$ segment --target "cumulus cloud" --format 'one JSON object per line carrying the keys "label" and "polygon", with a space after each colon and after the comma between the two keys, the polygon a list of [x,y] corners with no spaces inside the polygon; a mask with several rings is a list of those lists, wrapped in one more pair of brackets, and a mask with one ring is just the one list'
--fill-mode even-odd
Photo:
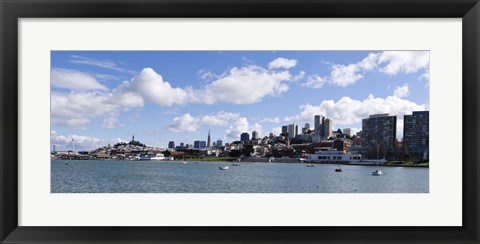
{"label": "cumulus cloud", "polygon": [[169,130],[175,132],[192,132],[197,130],[200,126],[198,118],[195,118],[188,113],[186,114],[181,115],[183,116],[173,118],[172,122],[168,127]]}
{"label": "cumulus cloud", "polygon": [[300,113],[293,116],[285,117],[284,120],[288,122],[299,122],[312,121],[315,115],[320,114],[332,119],[336,125],[349,125],[359,123],[365,118],[372,114],[388,113],[400,117],[407,114],[411,114],[412,111],[419,111],[426,110],[427,106],[424,104],[417,104],[414,102],[393,96],[389,96],[385,98],[375,97],[373,95],[369,95],[365,100],[356,100],[349,97],[343,97],[336,102],[332,100],[324,100],[318,105],[305,104],[300,107]]}
{"label": "cumulus cloud", "polygon": [[53,124],[81,128],[85,128],[92,118],[102,116],[104,120],[103,127],[108,128],[117,128],[117,118],[120,113],[134,108],[143,107],[145,102],[167,107],[191,103],[210,104],[219,103],[250,104],[259,102],[268,96],[277,96],[287,91],[289,88],[286,82],[291,80],[291,74],[287,71],[271,71],[257,66],[251,65],[242,68],[235,67],[221,75],[215,76],[215,80],[198,89],[174,87],[159,74],[150,68],[145,68],[129,81],[125,81],[111,91],[99,83],[92,77],[77,71],[69,70],[63,73],[75,74],[71,78],[71,82],[60,82],[58,70],[53,70],[52,84],[56,86],[70,89],[70,93],[60,92],[52,92],[51,107]]}
{"label": "cumulus cloud", "polygon": [[241,133],[246,132],[250,132],[255,130],[261,134],[262,130],[262,126],[258,123],[250,124],[247,118],[243,117],[236,113],[231,113],[223,111],[213,114],[207,115],[193,116],[188,113],[182,115],[178,117],[173,118],[172,123],[166,128],[173,132],[194,132],[205,126],[210,127],[226,127],[225,134],[226,135],[225,139],[238,140]]}
{"label": "cumulus cloud", "polygon": [[227,126],[230,122],[240,118],[240,115],[235,113],[230,113],[223,111],[214,114],[198,116],[194,117],[188,113],[182,115],[178,117],[174,117],[172,123],[167,127],[169,131],[178,132],[190,132],[197,131],[200,127],[205,126]]}
{"label": "cumulus cloud", "polygon": [[154,71],[152,68],[144,68],[139,74],[135,76],[128,82],[124,82],[117,90],[123,91],[127,91],[135,93],[140,95],[144,99],[149,102],[162,106],[182,105],[186,102],[188,95],[184,89],[180,88],[175,88],[171,86],[169,82],[164,81],[162,76]]}
{"label": "cumulus cloud", "polygon": [[[387,75],[395,75],[399,73],[406,73],[404,74],[414,73],[424,69],[428,70],[429,64],[429,51],[386,51],[378,53],[369,53],[367,57],[356,63],[348,64],[335,64],[327,63],[331,65],[329,75],[322,78],[321,82],[316,83],[309,80],[302,85],[305,87],[321,88],[326,82],[337,86],[344,87],[352,85],[364,78],[366,73],[376,70]],[[322,76],[316,75],[312,79]]]}
{"label": "cumulus cloud", "polygon": [[281,57],[278,58],[272,61],[268,64],[269,69],[278,69],[282,68],[285,69],[289,69],[296,66],[297,62],[297,60],[293,59],[289,59]]}
{"label": "cumulus cloud", "polygon": [[105,141],[101,139],[93,137],[77,135],[60,135],[56,133],[53,129],[51,132],[51,141],[52,145],[56,145],[56,150],[88,150],[100,147],[105,146]]}
{"label": "cumulus cloud", "polygon": [[398,73],[412,73],[416,72],[421,69],[427,68],[429,64],[429,51],[384,51],[378,58],[378,64],[383,65],[380,69],[380,71],[387,74],[394,75]]}
{"label": "cumulus cloud", "polygon": [[108,88],[95,79],[95,77],[89,74],[74,70],[57,68],[51,68],[51,85],[54,87],[69,89],[79,91],[100,90],[104,91],[108,91]]}
{"label": "cumulus cloud", "polygon": [[267,70],[258,66],[251,65],[239,68],[235,67],[231,69],[226,73],[217,79],[208,84],[203,88],[195,90],[191,88],[187,90],[190,102],[199,103],[212,104],[220,102],[238,104],[250,104],[262,101],[265,96],[276,96],[285,92],[290,88],[284,82],[291,80],[291,74],[287,71],[276,72]]}
{"label": "cumulus cloud", "polygon": [[399,87],[396,88],[393,93],[394,97],[402,98],[404,97],[408,97],[409,93],[409,89],[408,84],[404,84],[403,86]]}
{"label": "cumulus cloud", "polygon": [[116,121],[115,116],[124,111],[134,108],[143,107],[143,99],[137,95],[131,93],[105,92],[92,91],[88,92],[75,92],[73,91],[69,93],[51,92],[51,121],[53,125],[57,125],[85,129],[85,126],[90,122],[92,118],[98,117],[102,117],[108,120],[104,125],[107,128],[112,128],[115,126],[111,123]]}

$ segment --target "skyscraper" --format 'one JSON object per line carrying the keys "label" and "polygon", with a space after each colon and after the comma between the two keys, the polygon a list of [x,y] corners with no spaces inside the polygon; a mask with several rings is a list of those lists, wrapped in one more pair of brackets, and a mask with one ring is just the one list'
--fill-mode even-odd
{"label": "skyscraper", "polygon": [[246,141],[249,141],[249,133],[245,132],[243,133],[242,133],[240,137],[240,141],[244,141],[242,142]]}
{"label": "skyscraper", "polygon": [[289,126],[288,124],[287,130],[288,136],[289,138],[293,138],[297,135],[298,131],[298,126],[295,124],[290,124]]}
{"label": "skyscraper", "polygon": [[315,115],[314,120],[314,125],[315,135],[321,136],[321,137],[325,136],[323,134],[324,129],[323,128],[323,123],[325,119],[325,117],[320,115]]}
{"label": "skyscraper", "polygon": [[333,136],[333,131],[332,133],[333,127],[333,122],[332,120],[327,118],[326,120],[325,118],[322,125],[323,129],[323,137],[328,138]]}
{"label": "skyscraper", "polygon": [[406,151],[411,157],[411,159],[416,160],[420,160],[424,159],[424,156],[428,156],[429,144],[429,111],[415,111],[410,115],[404,115],[403,146],[405,147]]}
{"label": "skyscraper", "polygon": [[209,143],[211,143],[210,130],[208,131],[207,146],[208,147],[210,147],[211,144]]}
{"label": "skyscraper", "polygon": [[282,126],[282,134],[286,135],[288,132],[288,126]]}
{"label": "skyscraper", "polygon": [[173,141],[169,141],[168,146],[169,149],[174,149],[175,147],[175,142]]}
{"label": "skyscraper", "polygon": [[258,139],[258,132],[256,131],[252,131],[252,140]]}
{"label": "skyscraper", "polygon": [[383,144],[386,150],[393,149],[395,145],[396,135],[396,116],[390,116],[387,114],[378,114],[374,115],[371,115],[367,118],[362,120],[362,136],[367,146],[377,146]]}
{"label": "skyscraper", "polygon": [[223,142],[221,141],[223,140],[218,139],[220,140],[217,140],[216,146],[219,147],[221,147]]}

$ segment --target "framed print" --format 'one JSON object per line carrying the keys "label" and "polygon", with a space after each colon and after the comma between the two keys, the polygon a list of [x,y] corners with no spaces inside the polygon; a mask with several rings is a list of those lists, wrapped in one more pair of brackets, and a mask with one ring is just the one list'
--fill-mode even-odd
{"label": "framed print", "polygon": [[39,1],[1,1],[1,174],[0,243],[94,243],[98,242],[157,243],[205,242],[288,243],[479,243],[478,180],[479,175],[478,159],[479,1],[320,1],[196,1]]}

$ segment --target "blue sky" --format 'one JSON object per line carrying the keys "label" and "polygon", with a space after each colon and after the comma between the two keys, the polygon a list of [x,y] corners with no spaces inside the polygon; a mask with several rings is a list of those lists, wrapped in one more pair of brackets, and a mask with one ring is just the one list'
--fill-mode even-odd
{"label": "blue sky", "polygon": [[132,135],[149,146],[166,147],[169,140],[191,144],[195,140],[206,140],[209,129],[213,140],[220,139],[227,143],[238,139],[241,132],[259,131],[260,135],[279,134],[282,125],[297,123],[300,128],[307,122],[313,126],[313,118],[316,113],[331,118],[335,129],[352,128],[361,129],[361,119],[376,113],[389,113],[397,116],[397,138],[402,139],[403,116],[417,110],[429,110],[429,51],[377,51],[366,51],[51,51],[51,127],[52,143],[60,150],[70,149],[73,137],[77,149],[88,150],[122,141],[129,141]]}

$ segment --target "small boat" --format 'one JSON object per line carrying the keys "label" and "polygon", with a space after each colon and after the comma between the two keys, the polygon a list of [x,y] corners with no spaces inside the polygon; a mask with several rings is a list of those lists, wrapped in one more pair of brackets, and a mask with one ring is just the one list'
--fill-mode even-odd
{"label": "small boat", "polygon": [[313,164],[307,164],[306,167],[315,167],[315,164],[311,163]]}
{"label": "small boat", "polygon": [[340,165],[339,167],[335,169],[335,172],[343,172],[341,168],[340,169]]}
{"label": "small boat", "polygon": [[221,166],[220,165],[219,170],[228,170],[229,168],[229,166]]}
{"label": "small boat", "polygon": [[69,164],[69,162],[64,162],[64,164]]}
{"label": "small boat", "polygon": [[187,162],[185,161],[183,161],[182,164],[187,164]]}
{"label": "small boat", "polygon": [[232,162],[232,166],[241,166],[241,164],[233,163]]}
{"label": "small boat", "polygon": [[373,171],[372,174],[374,176],[378,176],[382,175],[382,171],[381,171],[377,169],[378,170]]}

